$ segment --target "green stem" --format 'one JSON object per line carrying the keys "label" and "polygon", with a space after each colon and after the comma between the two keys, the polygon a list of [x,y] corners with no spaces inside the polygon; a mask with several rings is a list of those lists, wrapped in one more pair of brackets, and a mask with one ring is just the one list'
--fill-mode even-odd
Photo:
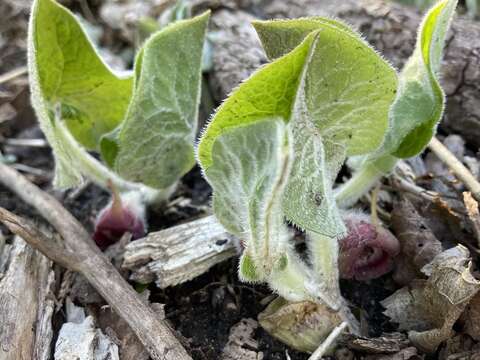
{"label": "green stem", "polygon": [[357,171],[354,174],[346,183],[339,188],[335,194],[335,198],[339,207],[342,208],[346,208],[351,206],[356,202],[373,187],[374,187],[381,178],[391,172],[396,166],[398,159],[392,156],[388,155],[372,161],[368,161]]}
{"label": "green stem", "polygon": [[116,188],[121,192],[128,192],[133,191],[141,193],[144,201],[148,204],[166,201],[173,191],[175,186],[165,189],[156,189],[137,183],[128,181],[121,178],[88,153],[73,137],[64,123],[60,120],[56,119],[55,124],[58,130],[57,135],[61,136],[61,141],[69,150],[72,162],[71,166],[77,166],[81,169],[81,173],[85,175],[101,187],[108,188],[108,182],[111,181]]}

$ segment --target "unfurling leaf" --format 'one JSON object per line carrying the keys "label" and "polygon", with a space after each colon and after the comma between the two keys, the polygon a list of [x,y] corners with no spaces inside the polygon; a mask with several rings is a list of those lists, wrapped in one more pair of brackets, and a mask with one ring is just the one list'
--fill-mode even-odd
{"label": "unfurling leaf", "polygon": [[377,278],[392,270],[395,256],[400,252],[400,245],[397,239],[390,231],[379,224],[372,223],[370,217],[364,214],[357,212],[348,212],[343,216],[347,229],[347,235],[340,239],[339,261],[340,277],[346,279],[367,280]]}
{"label": "unfurling leaf", "polygon": [[390,109],[388,126],[382,145],[378,151],[364,158],[364,163],[356,172],[352,178],[337,191],[336,198],[340,206],[346,207],[354,203],[374,186],[381,177],[391,172],[395,166],[399,158],[407,158],[420,154],[430,141],[443,114],[445,96],[438,80],[442,54],[448,28],[454,15],[458,0],[441,0],[426,15],[419,29],[416,46],[413,54],[408,60],[399,77],[399,82],[395,100]]}
{"label": "unfurling leaf", "polygon": [[396,99],[391,109],[389,127],[381,150],[381,154],[390,154],[400,158],[408,158],[419,154],[429,143],[443,114],[445,95],[439,83],[439,72],[447,31],[454,15],[458,0],[444,0],[438,2],[426,15],[420,27],[415,50],[402,71],[399,78],[399,87]]}
{"label": "unfurling leaf", "polygon": [[[212,164],[204,173],[215,191],[213,200],[213,204],[216,215],[227,230],[242,238],[246,236],[249,239],[241,262],[240,274],[246,281],[264,280],[268,277],[271,270],[284,254],[288,235],[281,210],[281,194],[287,180],[291,159],[291,138],[283,119],[267,119],[245,126],[236,128],[218,137],[212,149]],[[245,201],[233,201],[239,198]]]}

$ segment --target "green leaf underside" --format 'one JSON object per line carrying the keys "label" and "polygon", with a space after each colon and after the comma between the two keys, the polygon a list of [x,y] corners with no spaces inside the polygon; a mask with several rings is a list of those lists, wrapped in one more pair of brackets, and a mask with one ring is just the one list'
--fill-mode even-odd
{"label": "green leaf underside", "polygon": [[[124,117],[132,91],[132,78],[118,78],[102,61],[77,20],[71,12],[52,0],[36,0],[33,6],[29,37],[30,63],[30,69],[32,76],[32,82],[38,82],[37,91],[31,95],[35,98],[43,98],[42,102],[50,110],[55,104],[61,104],[62,116],[76,140],[89,149],[97,149],[100,137],[115,128]],[[49,125],[45,125],[48,119],[43,117],[39,119],[49,141],[53,135]],[[40,103],[39,99],[33,99],[33,103]]]}
{"label": "green leaf underside", "polygon": [[209,12],[192,19],[176,22],[151,37],[145,44],[137,58],[135,69],[135,91],[125,119],[117,133],[106,137],[106,143],[102,143],[102,154],[107,162],[114,165],[114,169],[123,177],[131,181],[140,182],[155,188],[166,188],[171,185],[192,168],[195,162],[193,146],[197,129],[197,120],[200,95],[202,52]]}
{"label": "green leaf underside", "polygon": [[303,83],[299,88],[291,122],[293,127],[295,159],[291,176],[284,198],[283,205],[285,214],[290,221],[305,230],[331,237],[337,237],[345,231],[332,192],[333,183],[347,155],[365,154],[376,150],[381,143],[388,121],[388,110],[394,98],[397,84],[395,70],[387,63],[347,25],[331,19],[319,18],[283,20],[254,23],[269,58],[276,58],[289,51],[313,31],[319,31],[318,38],[312,49],[305,72]]}
{"label": "green leaf underside", "polygon": [[400,76],[399,89],[396,100],[392,106],[390,116],[390,124],[382,147],[378,153],[382,155],[390,153],[399,158],[408,158],[419,154],[428,144],[435,132],[437,124],[441,119],[444,107],[445,95],[439,83],[438,76],[446,34],[457,4],[457,0],[445,0],[437,3],[427,14],[420,27],[415,51],[405,66]]}
{"label": "green leaf underside", "polygon": [[[371,153],[378,148],[387,125],[389,107],[393,101],[397,84],[395,71],[380,57],[350,28],[333,20],[317,18],[313,20],[293,20],[256,23],[256,27],[270,57],[276,59],[256,73],[236,90],[220,108],[201,139],[197,156],[214,191],[214,208],[216,216],[229,231],[244,239],[247,245],[248,266],[241,262],[240,275],[250,281],[254,274],[262,280],[274,264],[266,259],[264,248],[286,249],[284,217],[308,232],[327,236],[321,241],[333,241],[345,231],[332,191],[333,183],[347,155]],[[272,184],[279,168],[276,162],[271,159],[271,154],[281,143],[272,130],[262,130],[269,117],[278,117],[277,123],[285,122],[286,132],[291,133],[290,150],[293,161],[280,188],[259,186],[258,179],[265,179],[261,184]],[[320,263],[315,268],[323,274],[325,283],[317,289],[333,289],[338,280],[337,271],[329,271],[336,267],[336,246],[329,246],[326,254],[313,255],[312,261]],[[276,192],[282,203],[274,211],[278,231],[273,235],[265,236],[266,227],[256,225],[265,213],[266,195],[271,196]],[[291,284],[283,288],[277,276],[279,270],[268,277],[275,287],[293,299]],[[328,302],[334,304],[339,294],[336,290]],[[287,271],[293,271],[291,279],[296,279],[296,272],[289,266]],[[315,297],[327,299],[326,295],[317,293]],[[311,251],[318,251],[318,247],[311,246]]]}
{"label": "green leaf underside", "polygon": [[[212,151],[212,165],[205,170],[205,176],[214,189],[213,205],[216,216],[225,228],[242,239],[247,239],[245,252],[250,258],[243,260],[240,270],[244,270],[244,278],[252,282],[252,273],[260,279],[264,279],[272,268],[282,257],[288,235],[281,210],[281,198],[288,176],[291,159],[290,135],[282,118],[267,118],[229,131],[219,136],[214,143]],[[251,261],[255,265],[255,269],[248,265]]]}
{"label": "green leaf underside", "polygon": [[305,60],[316,34],[311,34],[296,48],[290,53],[284,56],[262,68],[241,84],[219,108],[213,120],[209,124],[199,143],[198,152],[199,161],[204,169],[208,169],[212,164],[212,148],[217,137],[237,127],[244,126],[269,117],[280,117],[286,121],[290,120],[292,107]]}

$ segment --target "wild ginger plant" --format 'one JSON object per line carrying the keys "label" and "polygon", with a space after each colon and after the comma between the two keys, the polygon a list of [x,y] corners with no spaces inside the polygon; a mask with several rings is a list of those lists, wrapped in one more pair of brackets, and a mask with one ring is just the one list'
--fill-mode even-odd
{"label": "wild ginger plant", "polygon": [[[102,217],[96,225],[111,224],[131,230],[122,220],[142,214],[126,214],[134,209],[142,209],[146,204],[164,200],[171,192],[180,178],[195,165],[194,151],[201,83],[202,51],[209,14],[174,23],[155,33],[145,42],[136,55],[133,73],[126,75],[117,75],[103,62],[79,22],[71,12],[53,0],[34,0],[32,7],[28,38],[28,64],[33,105],[41,127],[53,150],[56,166],[54,184],[59,187],[72,187],[87,179],[105,187],[110,183],[123,194],[129,193],[123,207],[119,205],[120,197],[113,202],[109,213],[102,212]],[[138,231],[142,218],[132,222]],[[91,152],[99,154],[103,162],[98,160]]]}
{"label": "wild ginger plant", "polygon": [[[341,21],[320,17],[289,20],[260,21],[253,24],[271,62],[259,70],[237,88],[220,107],[204,132],[197,150],[197,156],[206,178],[213,188],[213,207],[216,216],[226,229],[243,240],[244,250],[240,260],[239,277],[248,282],[266,282],[277,293],[290,302],[310,301],[344,313],[344,318],[348,319],[348,311],[341,296],[338,281],[339,240],[349,237],[344,221],[344,210],[374,186],[380,178],[393,170],[398,160],[414,156],[422,152],[434,134],[443,112],[445,96],[438,82],[438,75],[446,33],[457,4],[457,0],[444,0],[438,2],[426,15],[419,29],[415,51],[400,74],[353,30]],[[287,222],[305,231],[308,250],[308,261],[298,255],[292,244]],[[338,189],[334,189],[334,182],[347,158],[354,158],[359,165],[353,177]],[[342,267],[350,269],[349,264],[342,263]],[[292,338],[303,337],[297,332]]]}

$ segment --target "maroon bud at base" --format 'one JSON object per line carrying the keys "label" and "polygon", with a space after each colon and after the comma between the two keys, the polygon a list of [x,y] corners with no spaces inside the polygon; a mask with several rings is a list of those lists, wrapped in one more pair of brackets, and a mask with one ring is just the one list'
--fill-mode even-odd
{"label": "maroon bud at base", "polygon": [[344,217],[345,224],[348,232],[346,236],[340,240],[339,263],[339,267],[340,277],[346,279],[367,280],[377,278],[391,271],[393,267],[393,258],[400,252],[400,245],[397,239],[391,232],[379,225],[373,224],[369,216],[361,213],[347,213]]}
{"label": "maroon bud at base", "polygon": [[141,200],[139,194],[133,193],[127,193],[121,198],[117,192],[113,190],[112,200],[99,214],[95,223],[95,228],[93,238],[99,248],[104,250],[121,239],[123,235],[127,232],[131,234],[133,240],[143,237],[146,233],[145,206]]}

